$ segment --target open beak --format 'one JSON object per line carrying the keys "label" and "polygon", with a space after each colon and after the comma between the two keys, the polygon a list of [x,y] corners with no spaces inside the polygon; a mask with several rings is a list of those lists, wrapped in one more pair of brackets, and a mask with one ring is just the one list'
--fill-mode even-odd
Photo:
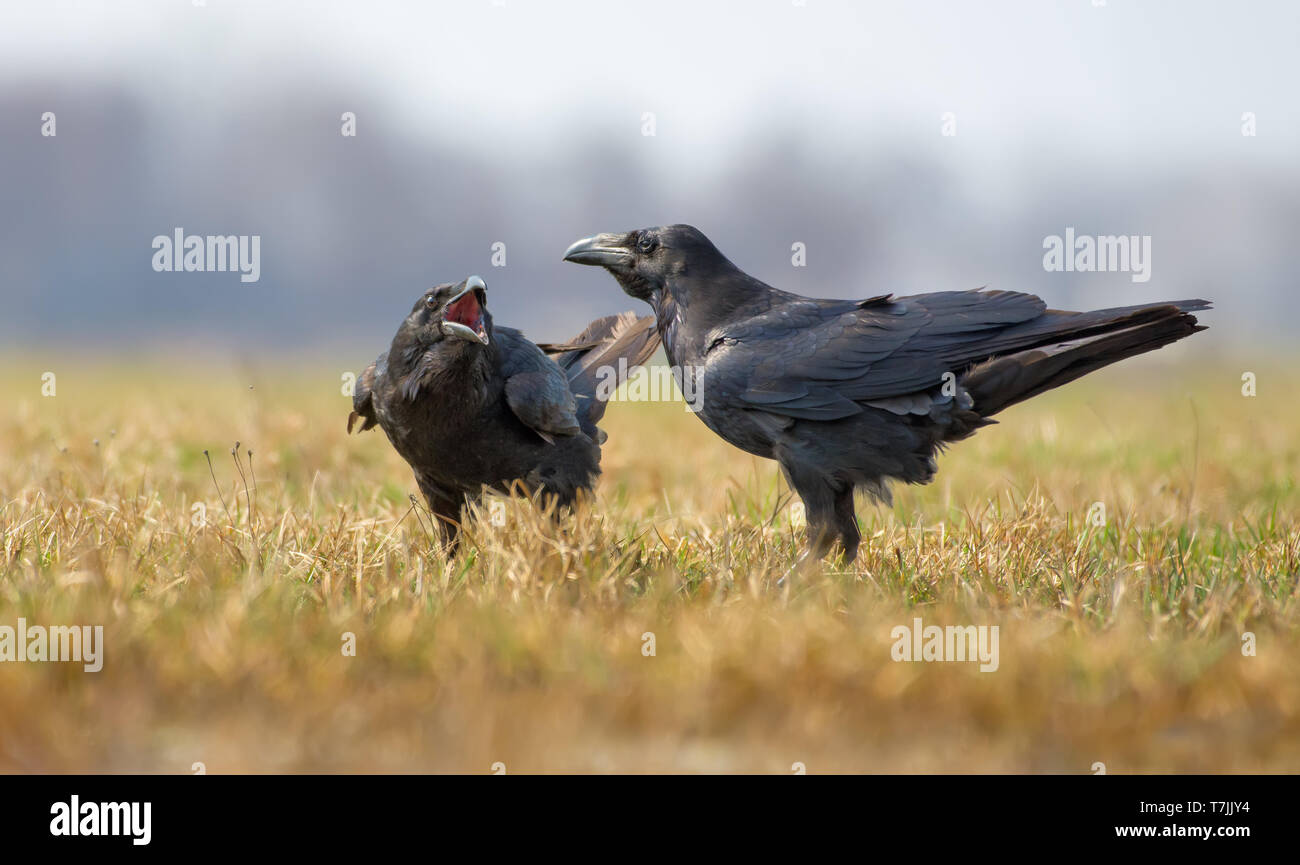
{"label": "open beak", "polygon": [[601,234],[574,242],[564,253],[564,260],[580,264],[609,267],[617,267],[629,265],[633,257],[631,252],[625,245],[627,236],[615,234]]}
{"label": "open beak", "polygon": [[461,290],[449,300],[444,310],[441,330],[446,336],[487,345],[489,341],[485,318],[486,284],[483,279],[477,276],[472,276],[466,279]]}

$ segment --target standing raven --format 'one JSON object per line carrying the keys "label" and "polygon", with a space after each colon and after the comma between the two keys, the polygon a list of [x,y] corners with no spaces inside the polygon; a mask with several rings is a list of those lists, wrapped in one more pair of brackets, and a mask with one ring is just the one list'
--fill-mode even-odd
{"label": "standing raven", "polygon": [[443,284],[423,293],[397,331],[389,349],[364,371],[356,385],[348,433],[359,418],[362,431],[379,424],[398,453],[410,464],[450,552],[457,546],[460,514],[464,503],[477,500],[484,486],[507,494],[518,481],[528,493],[539,489],[562,507],[572,504],[579,491],[592,487],[599,473],[600,447],[606,436],[597,426],[619,374],[644,363],[660,343],[651,318],[626,313],[599,319],[568,343],[536,345],[515,329],[495,325],[486,307],[486,283],[473,275],[457,285]]}
{"label": "standing raven", "polygon": [[565,251],[565,261],[606,267],[627,294],[651,303],[670,364],[692,379],[698,416],[719,436],[747,452],[778,461],[787,480],[806,506],[809,546],[798,564],[821,560],[839,538],[850,562],[860,541],[853,496],[858,487],[889,504],[889,479],[926,484],[937,473],[936,455],[948,443],[969,437],[1000,410],[1119,360],[1164,346],[1204,328],[1189,311],[1209,308],[1205,300],[1174,301],[1085,312],[1048,310],[1042,299],[1026,293],[976,290],[897,297],[882,295],[859,301],[808,298],[773,288],[739,270],[694,226],[676,225],[581,239]]}

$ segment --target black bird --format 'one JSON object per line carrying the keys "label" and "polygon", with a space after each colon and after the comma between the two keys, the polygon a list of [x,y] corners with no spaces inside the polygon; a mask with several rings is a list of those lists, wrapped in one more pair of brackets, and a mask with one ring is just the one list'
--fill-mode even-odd
{"label": "black bird", "polygon": [[1006,291],[945,292],[899,297],[883,295],[858,301],[809,298],[776,289],[742,272],[693,226],[677,225],[591,237],[572,244],[564,260],[607,268],[627,294],[652,304],[669,362],[694,390],[695,410],[707,426],[725,440],[749,453],[776,460],[806,508],[809,545],[799,564],[823,558],[839,538],[850,562],[860,541],[853,496],[859,487],[881,502],[892,502],[888,482],[929,483],[937,471],[935,456],[947,443],[967,438],[1002,409],[1119,360],[1164,346],[1204,328],[1189,311],[1209,308],[1205,300],[1184,300],[1083,312],[1049,310],[1037,295]]}
{"label": "black bird", "polygon": [[596,426],[620,377],[646,361],[660,343],[651,317],[636,318],[631,312],[598,319],[569,343],[536,345],[515,329],[495,325],[486,307],[486,283],[473,275],[457,285],[442,284],[422,294],[398,329],[389,349],[365,370],[356,384],[348,433],[359,418],[362,431],[379,424],[398,453],[410,464],[450,552],[456,548],[463,505],[477,500],[484,486],[510,494],[517,481],[528,494],[540,490],[563,508],[571,505],[580,491],[591,488],[599,474],[600,446],[606,435]]}

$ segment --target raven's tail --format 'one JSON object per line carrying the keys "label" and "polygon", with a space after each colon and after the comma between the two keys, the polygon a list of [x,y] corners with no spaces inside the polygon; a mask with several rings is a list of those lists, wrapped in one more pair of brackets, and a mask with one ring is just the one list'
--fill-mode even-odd
{"label": "raven's tail", "polygon": [[1031,347],[991,358],[970,368],[959,380],[973,398],[975,412],[986,418],[1009,406],[1064,384],[1114,362],[1159,348],[1204,329],[1190,311],[1210,308],[1210,303],[1203,300],[1185,300],[1080,313],[1050,311],[1034,325],[1043,328],[1042,340]]}
{"label": "raven's tail", "polygon": [[539,345],[567,375],[571,391],[577,399],[577,415],[584,432],[604,439],[595,427],[603,415],[608,400],[618,386],[639,367],[644,364],[659,346],[660,340],[654,316],[637,318],[631,311],[609,316],[594,320],[582,333],[565,343]]}

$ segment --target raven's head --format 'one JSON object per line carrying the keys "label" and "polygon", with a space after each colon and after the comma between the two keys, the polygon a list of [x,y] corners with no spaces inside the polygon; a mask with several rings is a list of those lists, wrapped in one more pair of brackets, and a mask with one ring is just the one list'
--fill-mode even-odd
{"label": "raven's head", "polygon": [[451,344],[470,343],[472,347],[486,346],[490,341],[492,329],[491,318],[486,308],[486,283],[479,276],[471,276],[458,284],[444,283],[425,292],[415,304],[404,326],[417,343],[426,346],[445,341]]}
{"label": "raven's head", "polygon": [[690,225],[679,224],[642,229],[621,234],[601,234],[578,241],[565,250],[564,261],[605,267],[629,295],[645,300],[687,275],[709,275],[715,268],[732,266],[702,232]]}

